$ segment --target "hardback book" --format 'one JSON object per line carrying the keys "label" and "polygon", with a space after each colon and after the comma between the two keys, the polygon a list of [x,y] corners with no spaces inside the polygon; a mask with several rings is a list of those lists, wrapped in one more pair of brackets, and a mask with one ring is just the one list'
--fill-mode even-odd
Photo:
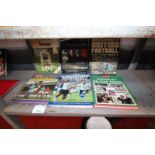
{"label": "hardback book", "polygon": [[117,73],[117,67],[118,55],[120,43],[120,39],[117,39],[108,38],[104,39],[92,39],[91,42],[91,55],[90,68],[91,74],[103,74],[113,75]]}
{"label": "hardback book", "polygon": [[0,78],[2,76],[6,76],[7,74],[7,58],[6,60],[7,51],[5,50],[0,50]]}
{"label": "hardback book", "polygon": [[44,104],[48,104],[48,100],[49,101],[54,90],[56,84],[58,80],[57,75],[50,75],[36,74],[30,79],[29,79],[19,91],[13,99],[12,102],[15,103],[31,103]]}
{"label": "hardback book", "polygon": [[92,80],[93,90],[93,96],[95,104],[95,107],[105,107],[110,108],[127,109],[138,109],[137,103],[136,102],[132,96],[129,90],[125,84],[122,78],[118,75],[112,75],[105,77],[107,76],[99,75],[95,75],[95,74],[91,76]]}
{"label": "hardback book", "polygon": [[89,43],[88,39],[71,39],[69,40],[65,40],[61,42],[61,53],[62,71],[64,73],[75,73],[79,72],[83,73],[87,73],[89,68],[89,53],[88,51]]}
{"label": "hardback book", "polygon": [[93,100],[91,82],[90,75],[88,74],[82,74],[75,73],[71,74],[63,74],[59,76],[59,80],[55,87],[55,88],[49,103],[49,106],[64,106],[85,107],[93,107]]}
{"label": "hardback book", "polygon": [[31,39],[30,44],[33,50],[34,62],[36,71],[39,73],[48,73],[57,74],[61,73],[61,69],[60,56],[59,51],[60,43],[58,39],[56,39],[50,40],[47,39],[43,40],[32,40]]}

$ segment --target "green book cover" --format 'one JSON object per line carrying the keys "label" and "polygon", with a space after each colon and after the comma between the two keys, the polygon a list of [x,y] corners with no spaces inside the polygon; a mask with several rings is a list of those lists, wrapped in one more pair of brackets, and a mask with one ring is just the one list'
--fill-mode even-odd
{"label": "green book cover", "polygon": [[60,53],[59,49],[60,45],[60,43],[58,39],[37,39],[33,40],[30,40],[29,42],[33,50],[33,54],[34,60],[35,68],[38,73],[48,73],[57,74],[61,73]]}
{"label": "green book cover", "polygon": [[35,48],[34,51],[34,60],[36,71],[39,73],[50,73],[57,74],[61,73],[61,66],[60,61],[58,48],[44,48],[38,49],[40,48]]}
{"label": "green book cover", "polygon": [[49,105],[68,105],[85,106],[93,106],[93,100],[91,82],[90,75],[88,74],[76,73],[74,74],[63,74],[59,76],[59,80],[55,88],[50,100]]}
{"label": "green book cover", "polygon": [[95,107],[108,107],[121,108],[132,109],[136,109],[138,108],[136,103],[127,87],[124,82],[122,78],[118,75],[113,75],[105,77],[106,76],[100,75],[92,75],[92,79],[93,91],[93,96],[95,104]]}

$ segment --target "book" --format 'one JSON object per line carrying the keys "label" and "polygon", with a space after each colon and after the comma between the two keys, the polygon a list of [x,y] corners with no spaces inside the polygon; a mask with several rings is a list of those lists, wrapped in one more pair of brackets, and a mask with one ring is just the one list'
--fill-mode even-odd
{"label": "book", "polygon": [[58,80],[57,75],[50,75],[36,74],[30,79],[29,79],[19,91],[13,99],[12,102],[15,103],[33,103],[48,104],[48,102],[51,97],[51,95],[53,91]]}
{"label": "book", "polygon": [[122,78],[118,75],[111,75],[109,76],[95,75],[96,74],[92,75],[93,94],[94,101],[95,103],[95,107],[105,107],[110,108],[127,109],[138,109],[137,103],[136,103],[129,90],[125,84]]}
{"label": "book", "polygon": [[55,87],[55,88],[49,103],[49,106],[63,106],[84,107],[92,107],[93,105],[93,99],[92,92],[90,75],[88,74],[82,74],[74,73],[72,74],[63,74],[59,76],[59,80]]}
{"label": "book", "polygon": [[19,81],[17,80],[0,80],[0,96],[2,96],[2,97],[6,95],[10,90],[16,86]]}
{"label": "book", "polygon": [[116,74],[117,70],[118,52],[119,52],[120,40],[118,39],[107,38],[105,39],[92,39],[91,42],[91,60],[89,64],[90,64],[90,68],[91,74],[109,74],[111,75]]}
{"label": "book", "polygon": [[62,41],[61,44],[61,53],[62,71],[64,73],[76,73],[78,72],[87,73],[89,68],[89,54],[88,49],[89,43],[88,39],[69,39],[71,40]]}
{"label": "book", "polygon": [[7,58],[6,60],[7,51],[5,50],[0,50],[0,78],[2,76],[6,76],[7,74]]}
{"label": "book", "polygon": [[58,39],[50,40],[44,39],[46,40],[31,40],[30,43],[33,49],[34,62],[36,71],[39,73],[48,73],[57,74],[61,73],[61,68],[60,57],[59,48],[60,44]]}

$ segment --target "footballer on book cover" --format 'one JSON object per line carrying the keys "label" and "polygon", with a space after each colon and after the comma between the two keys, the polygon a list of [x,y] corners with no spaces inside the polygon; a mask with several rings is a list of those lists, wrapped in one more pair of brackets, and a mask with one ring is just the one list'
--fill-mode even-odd
{"label": "footballer on book cover", "polygon": [[70,73],[83,72],[87,73],[89,68],[89,57],[88,46],[89,42],[88,39],[69,39],[71,40],[62,41],[61,44],[61,53],[62,69],[63,73]]}
{"label": "footballer on book cover", "polygon": [[123,107],[127,109],[138,109],[137,105],[131,94],[124,83],[121,77],[117,75],[106,77],[105,77],[101,75],[92,75],[93,93],[93,95],[95,103],[95,107],[108,107],[123,108]]}
{"label": "footballer on book cover", "polygon": [[20,103],[48,103],[49,99],[51,98],[51,94],[52,94],[56,84],[58,80],[57,75],[44,75],[36,74],[29,80],[25,83],[25,84],[16,95],[14,99],[13,98],[13,102]]}
{"label": "footballer on book cover", "polygon": [[78,74],[74,73],[76,74],[62,74],[59,78],[59,80],[56,86],[55,87],[54,92],[49,103],[49,105],[74,105],[85,106],[87,105],[92,106],[93,104],[93,100],[91,84],[90,75],[88,74]]}
{"label": "footballer on book cover", "polygon": [[7,51],[5,50],[0,50],[0,78],[2,76],[6,76],[7,74],[7,62],[6,57]]}
{"label": "footballer on book cover", "polygon": [[60,55],[59,52],[59,40],[33,40],[30,42],[33,49],[33,53],[35,66],[37,72],[40,73],[50,73],[57,74],[61,73]]}
{"label": "footballer on book cover", "polygon": [[120,40],[118,39],[112,39],[108,38],[110,39],[92,39],[91,42],[91,56],[90,69],[92,74],[116,74],[117,68],[118,53],[120,44]]}

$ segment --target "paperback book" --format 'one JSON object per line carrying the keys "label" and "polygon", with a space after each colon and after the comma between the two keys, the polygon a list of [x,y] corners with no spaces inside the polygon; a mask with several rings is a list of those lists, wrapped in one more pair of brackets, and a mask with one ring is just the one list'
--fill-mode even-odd
{"label": "paperback book", "polygon": [[2,76],[6,76],[7,74],[7,63],[6,56],[7,52],[4,50],[0,50],[0,78]]}
{"label": "paperback book", "polygon": [[88,107],[92,107],[93,105],[93,99],[92,92],[90,75],[88,74],[80,74],[76,73],[74,74],[63,74],[59,76],[59,80],[55,87],[54,91],[51,97],[49,104],[49,106],[58,106],[62,105],[67,106],[73,106],[78,107],[76,106]]}
{"label": "paperback book", "polygon": [[61,54],[62,68],[62,72],[65,73],[75,73],[80,72],[87,73],[87,72],[89,68],[89,60],[88,43],[88,39],[80,39],[82,40],[74,39],[70,39],[72,40],[63,41],[61,44]]}
{"label": "paperback book", "polygon": [[120,40],[118,39],[112,39],[108,38],[110,39],[92,39],[91,42],[91,56],[90,69],[92,74],[109,74],[111,75],[116,74],[117,68],[118,53],[120,44]]}
{"label": "paperback book", "polygon": [[60,61],[59,46],[59,40],[33,40],[30,42],[33,49],[34,61],[35,67],[37,72],[40,73],[48,73],[57,74],[61,73],[61,65]]}
{"label": "paperback book", "polygon": [[138,109],[138,107],[135,101],[127,87],[120,76],[116,75],[112,76],[112,75],[108,77],[105,77],[101,75],[92,75],[93,93],[94,100],[95,104],[95,107],[106,107],[111,108],[128,109]]}
{"label": "paperback book", "polygon": [[51,97],[51,95],[53,92],[56,84],[58,80],[57,75],[45,75],[35,74],[31,79],[27,81],[23,87],[21,88],[12,101],[14,103],[32,103],[47,104]]}

